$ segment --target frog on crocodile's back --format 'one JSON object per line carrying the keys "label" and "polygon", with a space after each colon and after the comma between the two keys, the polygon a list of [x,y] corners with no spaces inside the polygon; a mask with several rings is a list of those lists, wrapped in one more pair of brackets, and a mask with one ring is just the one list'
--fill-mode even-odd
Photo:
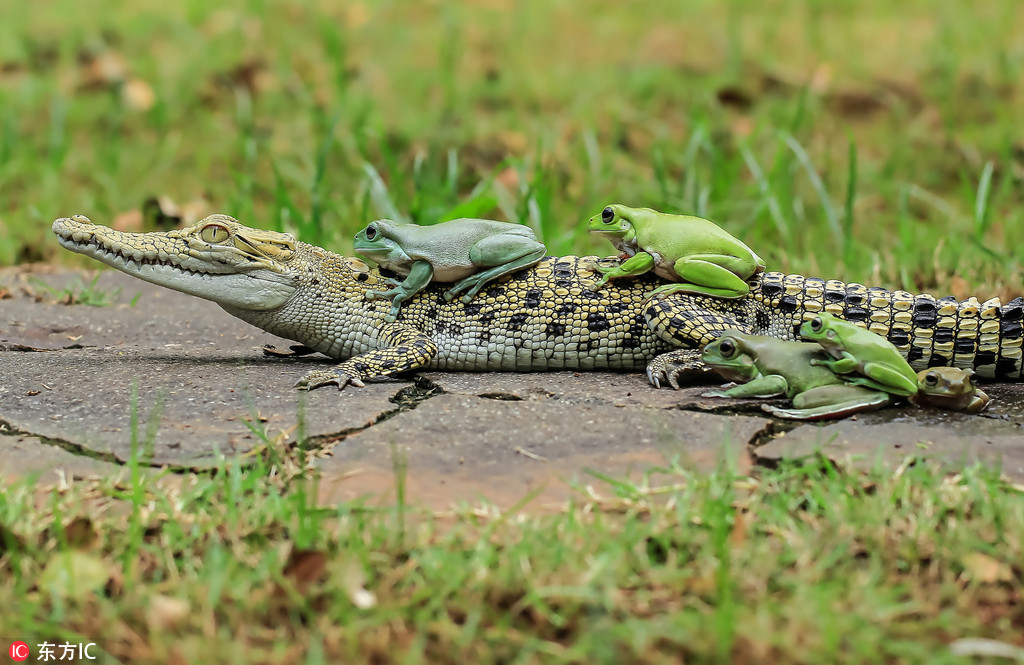
{"label": "frog on crocodile's back", "polygon": [[652,270],[659,276],[674,283],[658,288],[655,293],[685,292],[731,299],[740,298],[749,293],[748,278],[765,270],[765,262],[742,242],[709,220],[697,217],[662,213],[649,208],[634,208],[614,203],[589,220],[588,229],[591,233],[607,237],[619,251],[629,257],[617,267],[600,269],[605,273],[598,286],[602,286],[612,279],[641,274]]}
{"label": "frog on crocodile's back", "polygon": [[365,299],[390,299],[392,307],[385,319],[390,322],[396,321],[402,303],[427,286],[431,281],[455,283],[443,294],[447,301],[462,293],[462,302],[469,302],[487,282],[538,262],[545,254],[545,248],[529,227],[519,224],[490,220],[463,218],[426,226],[398,223],[388,220],[377,220],[355,234],[354,250],[383,267],[406,277],[401,283],[392,280],[392,288],[385,291],[369,290]]}

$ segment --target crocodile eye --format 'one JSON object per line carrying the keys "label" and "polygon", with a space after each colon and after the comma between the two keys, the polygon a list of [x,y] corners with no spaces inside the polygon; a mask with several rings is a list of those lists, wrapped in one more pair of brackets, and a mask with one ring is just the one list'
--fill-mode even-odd
{"label": "crocodile eye", "polygon": [[369,225],[367,228],[365,233],[367,240],[372,240],[376,237],[377,233],[376,229],[373,225]]}
{"label": "crocodile eye", "polygon": [[209,224],[202,228],[200,232],[200,237],[204,242],[213,243],[221,243],[227,240],[230,234],[227,228],[218,224]]}
{"label": "crocodile eye", "polygon": [[938,375],[934,372],[930,372],[925,376],[924,381],[925,385],[929,387],[935,387],[938,383]]}
{"label": "crocodile eye", "polygon": [[734,355],[736,351],[736,345],[730,340],[726,339],[719,342],[719,350],[722,356],[726,358],[730,358]]}
{"label": "crocodile eye", "polygon": [[812,332],[821,332],[823,325],[823,321],[820,317],[816,317],[810,321],[810,325]]}
{"label": "crocodile eye", "polygon": [[615,214],[611,207],[606,207],[602,212],[602,221],[605,223],[610,223],[614,218]]}

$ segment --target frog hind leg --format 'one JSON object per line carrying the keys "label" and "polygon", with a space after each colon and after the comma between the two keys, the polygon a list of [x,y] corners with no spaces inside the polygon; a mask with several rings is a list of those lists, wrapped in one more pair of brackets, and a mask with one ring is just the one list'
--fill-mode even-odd
{"label": "frog hind leg", "polygon": [[918,393],[918,387],[917,383],[893,368],[879,363],[867,362],[860,370],[863,375],[844,375],[844,379],[851,385],[862,386],[869,389],[878,390],[905,397]]}
{"label": "frog hind leg", "polygon": [[480,266],[484,269],[457,282],[445,292],[444,297],[449,301],[461,293],[465,292],[461,298],[462,302],[469,302],[487,282],[539,262],[545,256],[546,248],[542,243],[531,238],[516,236],[499,235],[481,240],[470,250],[470,258],[474,265]]}
{"label": "frog hind leg", "polygon": [[734,257],[706,254],[698,254],[681,258],[674,263],[674,270],[682,281],[678,283],[668,284],[657,289],[652,293],[661,294],[676,292],[696,293],[720,298],[731,299],[741,298],[749,293],[749,286],[744,278],[754,274],[756,266],[747,261]]}
{"label": "frog hind leg", "polygon": [[793,397],[793,408],[787,409],[762,404],[763,410],[779,418],[798,420],[813,420],[841,418],[862,412],[880,409],[894,402],[893,396],[886,392],[878,391],[847,384],[841,385],[835,384],[813,388]]}

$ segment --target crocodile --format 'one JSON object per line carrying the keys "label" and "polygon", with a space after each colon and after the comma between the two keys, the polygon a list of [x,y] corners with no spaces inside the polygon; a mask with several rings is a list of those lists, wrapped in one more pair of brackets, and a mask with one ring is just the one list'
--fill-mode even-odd
{"label": "crocodile", "polygon": [[650,295],[663,282],[653,275],[621,280],[597,290],[601,267],[616,259],[590,256],[549,257],[491,283],[469,303],[445,299],[443,284],[432,284],[405,303],[396,321],[388,322],[389,304],[365,299],[367,292],[384,287],[392,275],[364,262],[300,241],[290,234],[247,227],[228,215],[212,215],[186,228],[164,232],[128,233],[93,223],[84,215],[56,219],[51,227],[61,245],[140,279],[218,303],[225,311],[268,332],[300,343],[302,351],[315,351],[344,362],[333,368],[311,370],[295,384],[300,388],[360,386],[367,380],[423,368],[466,371],[644,370],[653,386],[676,386],[704,370],[698,350],[727,329],[794,340],[803,319],[823,310],[882,334],[900,350],[916,370],[944,365],[974,369],[979,377],[1020,381],[1024,300],[958,300],[776,272],[764,272],[749,278],[750,293],[733,301],[686,293]]}

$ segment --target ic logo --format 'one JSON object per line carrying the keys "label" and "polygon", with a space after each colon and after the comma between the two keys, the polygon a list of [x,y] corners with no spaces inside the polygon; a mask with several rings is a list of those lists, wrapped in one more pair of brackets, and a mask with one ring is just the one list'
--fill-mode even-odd
{"label": "ic logo", "polygon": [[11,659],[18,662],[25,661],[28,657],[30,653],[29,646],[24,642],[18,641],[12,643],[9,649],[9,654]]}

